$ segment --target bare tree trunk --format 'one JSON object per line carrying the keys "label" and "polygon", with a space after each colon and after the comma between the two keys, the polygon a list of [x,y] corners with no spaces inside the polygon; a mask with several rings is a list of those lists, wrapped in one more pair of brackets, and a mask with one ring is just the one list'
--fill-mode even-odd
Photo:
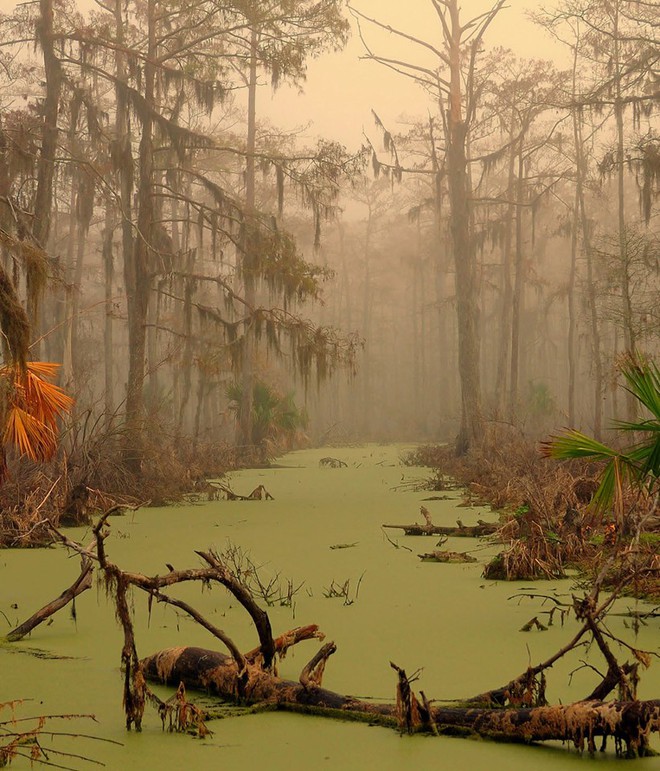
{"label": "bare tree trunk", "polygon": [[[186,413],[192,385],[193,347],[193,339],[192,328],[193,324],[192,311],[192,300],[195,289],[193,279],[187,276],[182,280],[183,290],[183,326],[184,344],[179,377],[182,379],[182,383],[177,426],[177,435],[181,436],[184,430]],[[188,249],[185,270],[188,275],[194,272],[196,249]]]}
{"label": "bare tree trunk", "polygon": [[176,686],[182,682],[188,687],[210,692],[225,699],[235,699],[238,692],[247,703],[271,703],[282,709],[326,716],[358,719],[399,728],[408,732],[425,731],[440,734],[478,736],[502,741],[521,742],[558,740],[570,742],[581,748],[587,743],[589,751],[595,751],[594,737],[611,736],[626,744],[629,756],[651,754],[648,739],[650,731],[658,732],[660,725],[660,700],[619,702],[586,701],[568,705],[492,709],[480,707],[434,707],[423,697],[422,704],[412,692],[405,672],[392,664],[398,675],[397,703],[378,703],[336,693],[320,687],[324,664],[336,649],[334,643],[327,643],[304,668],[298,682],[284,680],[271,673],[247,667],[244,685],[239,682],[241,673],[234,657],[201,648],[188,647],[162,650],[140,662],[148,678]]}
{"label": "bare tree trunk", "polygon": [[525,268],[523,248],[523,223],[524,167],[523,152],[524,134],[521,133],[518,149],[518,169],[516,189],[516,243],[514,283],[512,301],[511,336],[511,351],[509,397],[509,419],[513,423],[518,413],[519,385],[520,332],[525,280]]}
{"label": "bare tree trunk", "polygon": [[148,0],[148,50],[144,68],[144,96],[147,107],[143,114],[139,150],[139,181],[138,192],[137,235],[133,243],[132,259],[125,262],[124,266],[128,313],[129,362],[126,403],[126,443],[124,449],[124,460],[134,473],[139,473],[141,454],[140,448],[144,405],[143,395],[145,375],[146,329],[151,283],[150,271],[152,230],[154,209],[152,193],[154,169],[153,156],[153,118],[151,112],[154,102],[155,84],[156,32],[156,0]]}
{"label": "bare tree trunk", "polygon": [[75,289],[74,273],[76,238],[77,232],[75,216],[76,201],[75,186],[75,170],[71,177],[71,186],[69,200],[69,227],[67,235],[67,248],[64,266],[64,314],[63,337],[62,379],[65,389],[75,393],[75,376],[73,360],[73,296]]}
{"label": "bare tree trunk", "polygon": [[511,271],[514,214],[515,210],[514,195],[516,149],[514,141],[515,130],[515,109],[512,105],[510,120],[509,142],[511,146],[509,156],[508,171],[507,194],[510,200],[506,211],[504,240],[502,260],[502,292],[499,349],[495,389],[497,414],[501,417],[505,413],[507,376],[507,365],[510,360],[512,290]]}
{"label": "bare tree trunk", "polygon": [[455,270],[459,347],[458,351],[461,388],[461,424],[456,443],[457,454],[464,454],[473,444],[479,444],[483,438],[484,428],[481,405],[480,360],[478,289],[475,253],[470,231],[470,197],[466,151],[468,125],[463,116],[462,103],[461,39],[462,31],[457,0],[447,0],[451,23],[451,36],[448,40],[450,75],[450,101],[447,116],[448,143],[447,152],[447,167],[450,203],[450,222]]}
{"label": "bare tree trunk", "polygon": [[[55,159],[59,134],[58,127],[59,104],[62,84],[62,71],[60,62],[55,53],[54,38],[54,21],[53,0],[39,0],[40,16],[37,26],[37,37],[43,54],[46,84],[46,89],[42,109],[43,119],[40,150],[37,165],[37,182],[32,229],[32,236],[45,251],[48,245],[51,222],[55,165]],[[27,311],[35,337],[39,337],[40,321],[39,301],[42,288],[41,283],[43,274],[41,270],[28,267],[27,276]],[[34,343],[31,354],[34,358],[39,359],[40,343]]]}
{"label": "bare tree trunk", "polygon": [[124,21],[122,13],[123,4],[121,0],[115,0],[114,12],[115,16],[115,33],[118,44],[115,54],[115,63],[117,78],[115,93],[117,106],[115,120],[116,137],[115,142],[115,170],[119,185],[119,214],[121,226],[121,251],[123,263],[123,273],[127,302],[127,313],[128,307],[133,301],[128,297],[133,283],[133,271],[132,267],[134,246],[133,225],[134,168],[131,144],[128,104],[123,89],[125,85],[126,71],[125,55],[121,49],[124,41]]}
{"label": "bare tree trunk", "polygon": [[372,298],[371,275],[371,262],[370,258],[373,220],[373,211],[371,201],[368,201],[368,217],[366,227],[364,250],[364,279],[362,305],[362,333],[365,339],[364,355],[361,376],[362,383],[361,430],[363,436],[371,436],[372,427],[370,403],[373,397],[371,391],[371,379],[372,363],[371,359],[375,347],[372,337]]}
{"label": "bare tree trunk", "polygon": [[80,311],[85,250],[85,237],[87,234],[87,225],[79,221],[77,225],[77,240],[76,259],[74,269],[74,280],[71,307],[72,318],[71,321],[71,350],[74,378],[75,382],[79,383],[82,375],[80,363],[79,346]]}
{"label": "bare tree trunk", "polygon": [[[595,439],[600,439],[602,435],[602,403],[604,383],[600,330],[598,321],[596,289],[593,266],[593,252],[591,244],[591,237],[587,214],[584,189],[586,170],[586,162],[582,135],[581,114],[577,109],[573,111],[573,121],[574,141],[576,157],[576,194],[579,201],[579,212],[587,271],[587,295],[589,310],[589,317],[594,368],[594,422],[593,431]],[[578,48],[577,43],[574,52],[574,63],[577,59]],[[574,80],[573,87],[574,96],[576,92],[576,84]]]}
{"label": "bare tree trunk", "polygon": [[[620,9],[620,4],[617,0],[614,4],[614,28],[613,32],[614,44],[615,89],[614,109],[617,132],[616,158],[617,162],[617,200],[619,253],[621,285],[623,333],[624,348],[627,356],[636,356],[636,337],[633,322],[628,250],[628,236],[626,228],[625,205],[625,152],[624,107],[621,90],[622,65],[621,61]],[[635,421],[637,414],[637,402],[631,393],[626,389],[626,420]]]}
{"label": "bare tree trunk", "polygon": [[567,300],[568,304],[568,333],[567,338],[568,360],[568,426],[576,426],[575,396],[577,363],[576,358],[576,333],[577,323],[575,293],[577,270],[578,235],[579,225],[579,195],[576,187],[574,203],[571,213],[571,257],[569,273],[568,294]]}
{"label": "bare tree trunk", "polygon": [[104,296],[105,302],[104,325],[104,385],[105,415],[106,421],[110,421],[115,409],[114,380],[113,365],[114,361],[113,352],[114,343],[113,336],[113,318],[114,314],[113,303],[114,266],[113,243],[114,239],[115,217],[112,200],[106,195],[105,202],[105,217],[103,235],[103,244],[102,248],[104,272]]}
{"label": "bare tree trunk", "polygon": [[[258,33],[256,27],[251,27],[250,56],[248,80],[248,119],[246,157],[245,210],[242,263],[244,298],[249,313],[256,307],[255,257],[254,253],[255,243],[256,214],[255,168],[256,128],[257,56]],[[244,335],[241,370],[241,401],[239,409],[238,436],[239,445],[250,446],[253,442],[253,393],[255,377],[256,340],[250,319],[245,330]]]}

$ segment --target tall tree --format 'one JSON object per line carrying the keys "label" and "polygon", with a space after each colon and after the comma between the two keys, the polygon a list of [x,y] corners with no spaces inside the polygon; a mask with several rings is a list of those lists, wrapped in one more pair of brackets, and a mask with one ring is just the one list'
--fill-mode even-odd
{"label": "tall tree", "polygon": [[461,18],[458,0],[430,0],[438,22],[442,43],[440,48],[431,42],[395,29],[350,7],[356,18],[386,30],[414,45],[416,49],[432,56],[435,66],[427,66],[374,53],[366,43],[367,58],[380,63],[420,83],[435,97],[442,116],[445,138],[444,172],[447,176],[453,259],[455,268],[459,371],[461,387],[461,423],[456,442],[457,453],[463,453],[483,439],[484,429],[481,398],[478,273],[472,227],[472,193],[469,169],[468,148],[481,94],[476,86],[477,63],[486,31],[504,5],[504,0],[498,0],[489,10],[465,22]]}
{"label": "tall tree", "polygon": [[[615,178],[615,227],[604,228],[615,233],[619,255],[620,314],[624,353],[634,357],[638,347],[633,315],[629,251],[631,210],[626,179],[629,168],[634,168],[635,133],[640,130],[643,120],[649,120],[658,98],[657,73],[660,56],[657,35],[657,24],[649,14],[647,5],[630,0],[582,0],[576,3],[560,3],[556,9],[549,9],[538,15],[538,20],[573,51],[574,71],[580,70],[580,77],[573,78],[573,93],[568,105],[573,114],[578,174],[576,193],[583,225],[583,243],[590,273],[595,272],[591,263],[594,235],[586,231],[588,219],[584,205],[583,189],[587,169],[581,132],[584,111],[590,110],[599,115],[606,131],[611,131],[615,141],[603,140],[611,145],[598,164],[602,176]],[[603,376],[599,351],[595,351],[596,373],[596,399],[595,432],[599,435],[602,418],[599,414]],[[593,295],[594,279],[593,274],[589,278],[593,347],[600,342],[601,333],[596,328],[596,303]],[[627,391],[628,420],[633,420],[637,403]],[[640,199],[645,201],[643,182]]]}
{"label": "tall tree", "polygon": [[[273,88],[284,80],[300,84],[305,78],[308,60],[328,49],[339,49],[345,44],[349,25],[341,12],[341,0],[269,0],[260,3],[249,0],[245,4],[237,3],[237,9],[245,16],[244,34],[234,36],[232,46],[236,53],[237,67],[247,91],[247,122],[245,168],[245,207],[239,271],[243,281],[242,294],[249,309],[256,307],[257,294],[255,281],[258,258],[254,253],[258,243],[253,234],[258,227],[255,171],[257,146],[257,97],[260,72],[269,74]],[[250,444],[252,433],[252,400],[254,391],[256,344],[253,326],[248,326],[245,331],[241,367],[241,403],[238,412],[238,443],[244,445]],[[319,201],[313,196],[309,203],[314,211],[315,225],[318,231],[320,220]],[[281,203],[284,166],[280,165],[277,171],[281,214]]]}

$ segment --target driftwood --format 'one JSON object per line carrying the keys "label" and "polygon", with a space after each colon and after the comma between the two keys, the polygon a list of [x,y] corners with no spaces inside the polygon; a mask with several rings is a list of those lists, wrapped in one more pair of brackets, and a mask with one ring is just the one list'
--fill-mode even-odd
{"label": "driftwood", "polygon": [[477,525],[473,526],[467,526],[457,519],[457,527],[440,526],[432,524],[430,513],[423,505],[420,509],[425,520],[424,524],[415,523],[405,524],[384,524],[383,528],[400,529],[404,530],[405,535],[421,536],[428,535],[439,535],[455,537],[481,537],[494,534],[499,528],[499,523],[491,523],[479,520]]}
{"label": "driftwood", "polygon": [[[146,702],[156,703],[162,716],[174,709],[196,716],[193,721],[182,724],[206,732],[200,708],[189,708],[182,685],[242,703],[380,723],[410,732],[427,731],[437,734],[474,735],[515,742],[563,740],[594,752],[596,737],[614,737],[617,752],[633,756],[650,754],[649,734],[660,731],[660,700],[640,701],[636,700],[637,662],[648,663],[650,655],[613,638],[603,622],[617,592],[598,605],[599,579],[590,595],[574,600],[573,610],[582,627],[572,640],[557,653],[500,688],[492,690],[454,706],[435,707],[422,691],[419,701],[404,670],[392,664],[397,674],[396,703],[377,703],[335,693],[321,687],[325,664],[336,649],[334,643],[326,643],[304,667],[297,682],[279,678],[276,661],[292,646],[304,640],[323,637],[315,625],[300,627],[274,638],[268,616],[220,553],[197,551],[203,566],[150,577],[122,570],[107,558],[105,542],[107,535],[107,512],[94,527],[95,550],[86,549],[60,534],[60,540],[97,564],[114,599],[117,617],[123,628],[124,642],[121,655],[124,685],[123,701],[127,728],[140,729]],[[138,658],[130,610],[129,589],[145,591],[151,600],[171,604],[187,613],[228,648],[226,654],[200,648],[182,647],[166,649],[143,659]],[[165,593],[174,583],[198,581],[205,585],[222,584],[249,614],[259,637],[258,648],[243,654],[227,634],[210,623],[192,606]],[[548,706],[545,700],[545,671],[564,655],[590,640],[598,647],[609,667],[599,684],[587,698],[572,704]],[[148,688],[146,677],[177,686],[176,708],[171,700],[164,702]],[[609,638],[631,650],[636,662],[619,664],[609,646]],[[618,689],[619,701],[603,701],[613,690]]]}
{"label": "driftwood", "polygon": [[457,527],[452,527],[438,526],[433,524],[430,512],[425,506],[421,506],[420,511],[425,522],[422,524],[415,523],[399,525],[383,525],[384,528],[399,529],[403,529],[406,535],[436,535],[458,537],[479,537],[491,535],[499,529],[498,523],[489,523],[479,519],[477,526],[465,526],[461,520],[457,520]]}
{"label": "driftwood", "polygon": [[434,551],[418,555],[421,560],[427,562],[452,563],[473,563],[477,561],[477,559],[466,552],[444,551],[439,551]]}
{"label": "driftwood", "polygon": [[75,599],[81,593],[92,587],[93,564],[89,556],[83,555],[81,561],[81,573],[71,586],[64,591],[56,598],[44,606],[22,623],[9,632],[5,639],[9,642],[16,642],[22,639],[39,625]]}
{"label": "driftwood", "polygon": [[[320,677],[309,677],[335,650],[334,644],[329,642],[305,668],[298,682],[281,679],[272,673],[259,670],[249,671],[247,681],[242,688],[242,699],[248,704],[267,702],[281,709],[360,720],[403,728],[409,731],[432,731],[439,734],[476,735],[489,738],[517,742],[556,740],[573,742],[578,748],[594,749],[594,738],[611,736],[619,743],[625,743],[627,754],[644,755],[648,747],[648,733],[660,731],[660,700],[620,702],[587,701],[566,705],[496,709],[475,707],[426,707],[418,701],[410,689],[399,686],[397,704],[368,702],[321,688]],[[148,678],[173,685],[183,682],[187,687],[205,691],[224,699],[235,699],[241,674],[231,656],[200,648],[184,647],[163,650],[143,660],[142,668]],[[408,682],[403,670],[395,666],[401,682]]]}
{"label": "driftwood", "polygon": [[331,457],[324,457],[319,460],[319,467],[325,467],[334,468],[347,467],[347,463],[339,459]]}
{"label": "driftwood", "polygon": [[209,483],[211,487],[221,493],[230,501],[235,501],[274,500],[273,496],[269,493],[263,485],[258,486],[247,495],[243,495],[236,493],[228,486],[220,483]]}

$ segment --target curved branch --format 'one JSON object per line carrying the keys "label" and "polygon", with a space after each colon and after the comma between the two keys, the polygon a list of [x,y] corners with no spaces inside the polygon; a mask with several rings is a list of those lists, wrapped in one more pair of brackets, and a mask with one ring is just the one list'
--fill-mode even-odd
{"label": "curved branch", "polygon": [[213,577],[228,589],[246,610],[252,619],[259,637],[261,652],[263,659],[263,668],[267,670],[272,667],[276,649],[272,634],[271,624],[267,613],[258,606],[251,594],[231,573],[212,552],[195,551],[198,555],[212,567],[217,574]]}

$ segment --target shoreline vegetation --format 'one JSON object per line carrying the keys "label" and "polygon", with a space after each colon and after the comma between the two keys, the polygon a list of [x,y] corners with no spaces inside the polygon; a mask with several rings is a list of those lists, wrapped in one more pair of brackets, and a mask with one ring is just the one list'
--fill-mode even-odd
{"label": "shoreline vegetation", "polygon": [[[632,588],[648,592],[657,587],[657,550],[645,550],[642,535],[655,534],[653,529],[628,533],[608,529],[610,522],[588,508],[601,472],[598,465],[579,460],[560,464],[541,455],[536,446],[499,433],[489,447],[458,460],[448,447],[420,446],[402,458],[402,463],[433,469],[426,487],[440,492],[463,484],[465,499],[472,505],[497,502],[500,514],[495,533],[490,522],[468,531],[460,520],[451,534],[503,542],[505,550],[485,567],[486,576],[498,562],[512,578],[552,578],[565,575],[567,568],[578,568],[588,580],[557,613],[574,615],[579,626],[573,637],[547,659],[527,669],[507,683],[451,705],[438,706],[424,692],[414,693],[415,677],[392,662],[396,677],[396,702],[380,704],[328,691],[321,684],[326,663],[336,650],[333,642],[323,644],[301,671],[298,682],[279,678],[277,663],[299,641],[326,637],[314,623],[274,636],[268,614],[245,579],[254,571],[238,563],[235,552],[197,551],[203,567],[176,569],[154,576],[126,570],[108,559],[105,543],[110,534],[108,518],[131,504],[113,504],[95,521],[91,544],[74,542],[42,513],[49,538],[81,557],[81,575],[72,586],[11,633],[7,640],[17,641],[92,585],[93,571],[113,602],[123,634],[122,663],[126,729],[140,730],[145,709],[152,705],[172,730],[207,736],[214,711],[197,705],[186,689],[208,691],[223,700],[256,709],[276,709],[342,719],[358,719],[398,729],[401,733],[476,736],[514,743],[559,740],[592,754],[598,740],[612,738],[617,755],[636,758],[654,754],[649,737],[660,730],[660,700],[637,700],[637,687],[642,669],[649,666],[655,653],[635,648],[611,634],[606,621],[618,595]],[[145,658],[138,653],[131,596],[144,592],[151,602],[170,604],[212,634],[228,654],[185,646],[157,651]],[[241,651],[227,631],[218,628],[191,604],[174,597],[170,589],[179,583],[222,584],[251,617],[260,645],[248,652]],[[598,685],[570,705],[549,704],[546,698],[546,678],[554,663],[588,643],[604,660]],[[150,680],[172,685],[177,692],[166,701],[151,690]],[[228,484],[207,484],[229,500],[253,499],[234,492]],[[426,535],[447,535],[442,528],[437,534],[428,509],[421,507]],[[346,463],[327,473],[344,474]],[[209,496],[209,490],[198,488],[193,494]],[[637,506],[646,499],[637,496],[629,502]],[[639,521],[657,527],[653,518]],[[259,498],[270,497],[264,487]],[[586,560],[592,569],[587,577]]]}
{"label": "shoreline vegetation", "polygon": [[590,581],[607,565],[604,586],[653,602],[660,602],[660,516],[655,497],[632,487],[624,491],[622,505],[631,515],[622,526],[611,513],[602,512],[592,507],[592,499],[598,488],[602,464],[577,459],[559,463],[541,455],[538,443],[523,439],[512,430],[499,429],[493,432],[483,447],[467,456],[457,457],[450,446],[422,445],[405,459],[408,464],[427,466],[433,470],[426,489],[438,492],[458,486],[463,489],[464,503],[491,507],[499,516],[499,526],[491,538],[504,547],[484,568],[484,578],[503,580],[528,580],[562,578],[574,570]]}
{"label": "shoreline vegetation", "polygon": [[[624,580],[626,593],[655,602],[660,601],[660,517],[655,496],[630,486],[623,490],[621,505],[631,514],[624,523],[616,521],[615,515],[592,506],[603,465],[586,459],[574,459],[560,463],[541,455],[539,444],[523,437],[510,427],[494,427],[482,446],[459,458],[449,445],[423,444],[403,458],[403,463],[431,469],[425,488],[433,492],[462,489],[465,505],[488,505],[497,515],[497,520],[467,528],[459,521],[456,527],[437,528],[422,511],[423,521],[398,526],[408,534],[487,536],[504,547],[484,568],[484,578],[503,580],[525,580],[561,578],[574,569],[592,579],[606,561],[611,561],[605,586],[616,587]],[[140,475],[130,475],[121,462],[121,437],[109,430],[98,430],[90,441],[74,440],[58,460],[40,464],[21,458],[9,462],[9,474],[0,491],[0,548],[25,548],[49,546],[52,542],[51,527],[87,525],[109,508],[172,504],[185,500],[209,500],[237,495],[222,482],[210,482],[240,468],[267,467],[278,452],[276,446],[239,448],[226,442],[195,447],[178,441],[162,432],[145,454]]]}

